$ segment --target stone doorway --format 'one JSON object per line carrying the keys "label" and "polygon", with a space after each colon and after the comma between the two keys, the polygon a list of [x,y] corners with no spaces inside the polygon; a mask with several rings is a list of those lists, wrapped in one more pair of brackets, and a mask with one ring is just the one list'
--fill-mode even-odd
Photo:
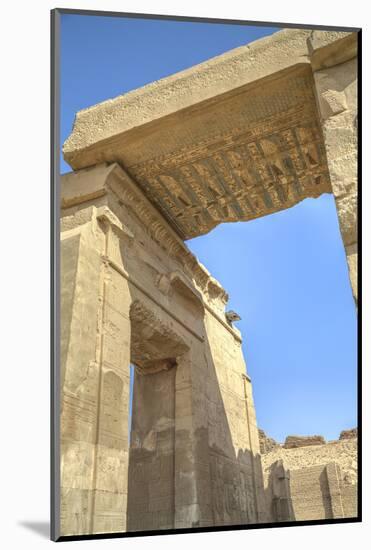
{"label": "stone doorway", "polygon": [[189,348],[178,335],[137,299],[130,307],[131,331],[131,362],[134,367],[134,378],[129,456],[128,479],[127,531],[155,529],[170,529],[174,527],[175,498],[175,451],[176,379],[177,365]]}

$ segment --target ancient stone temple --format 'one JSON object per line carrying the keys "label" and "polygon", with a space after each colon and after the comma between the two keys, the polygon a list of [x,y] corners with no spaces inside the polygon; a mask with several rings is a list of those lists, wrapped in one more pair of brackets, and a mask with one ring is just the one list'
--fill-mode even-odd
{"label": "ancient stone temple", "polygon": [[[285,30],[177,74],[77,113],[72,134],[64,145],[64,157],[75,171],[61,177],[61,535],[248,524],[271,521],[264,483],[251,383],[242,354],[240,333],[225,313],[228,294],[189,250],[184,241],[212,230],[220,222],[254,219],[290,207],[308,197],[317,197],[323,193],[334,193],[355,300],[357,296],[357,235],[356,231],[357,175],[356,117],[357,33],[298,30]],[[129,444],[129,365],[135,366],[131,436]]]}

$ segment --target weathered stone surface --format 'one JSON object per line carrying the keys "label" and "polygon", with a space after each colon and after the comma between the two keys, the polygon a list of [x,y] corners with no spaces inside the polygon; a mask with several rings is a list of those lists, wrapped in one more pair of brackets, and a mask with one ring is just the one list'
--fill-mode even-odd
{"label": "weathered stone surface", "polygon": [[272,438],[267,436],[265,432],[261,429],[259,429],[258,432],[259,436],[259,440],[260,452],[262,454],[269,452],[273,449],[280,445]]}
{"label": "weathered stone surface", "polygon": [[339,31],[325,30],[315,30],[310,33],[308,40],[308,49],[310,53],[313,70],[318,70],[344,63],[357,56],[357,33],[352,33]]}
{"label": "weathered stone surface", "polygon": [[[65,159],[78,171],[62,177],[61,192],[61,307],[61,534],[79,534],[257,523],[303,516],[306,505],[300,499],[300,486],[315,487],[310,500],[312,517],[351,517],[354,512],[354,464],[342,475],[329,445],[319,438],[305,439],[306,449],[283,449],[258,433],[250,378],[246,374],[239,331],[226,316],[227,293],[183,243],[185,239],[208,232],[220,222],[248,220],[287,208],[306,198],[333,191],[355,296],[357,259],[356,206],[356,75],[354,53],[355,33],[318,33],[291,29],[230,52],[184,72],[78,113],[73,131],[64,148]],[[129,364],[135,365],[132,439],[128,442]],[[286,470],[294,456],[299,461],[291,482]],[[336,442],[341,457],[344,444],[348,453],[354,440]],[[301,468],[302,457],[313,450],[313,457]],[[270,449],[261,456],[262,439]]]}
{"label": "weathered stone surface", "polygon": [[[319,38],[311,35],[311,31],[285,30],[247,46],[239,48],[188,70],[78,113],[73,132],[64,147],[65,159],[76,169],[103,162],[119,162],[144,191],[182,238],[189,238],[208,232],[219,223],[226,221],[248,220],[292,206],[304,198],[331,191],[320,125],[318,119],[310,57],[331,47],[335,50],[346,40],[355,41],[355,33],[326,32],[322,46],[318,45]],[[327,98],[332,109],[341,110],[344,99],[341,95],[337,98]]]}
{"label": "weathered stone surface", "polygon": [[[118,165],[102,166],[62,177],[61,198],[70,197],[62,211],[63,274],[62,349],[63,366],[62,413],[62,534],[74,534],[249,523],[265,520],[265,505],[256,421],[250,380],[246,378],[239,331],[228,323],[224,313],[228,295],[221,286],[197,261],[177,235]],[[132,429],[130,447],[128,441],[129,364],[135,365]],[[94,199],[91,193],[90,178],[94,189]],[[72,191],[75,178],[77,193]]]}
{"label": "weathered stone surface", "polygon": [[[262,455],[262,462],[267,509],[270,515],[270,521],[283,521],[338,518],[357,516],[357,437],[352,437],[347,438],[323,444],[286,448],[282,446],[276,446],[269,452]],[[344,431],[353,436],[354,430]]]}
{"label": "weathered stone surface", "polygon": [[[287,29],[233,50],[186,70],[100,104],[81,111],[77,113],[73,132],[63,147],[66,159],[75,170],[102,162],[102,157],[98,160],[95,155],[102,151],[103,142],[114,138],[118,140],[124,133],[139,128],[196,105],[242,87],[301,64],[309,64],[313,55],[326,54],[330,49],[341,52],[342,62],[356,56],[356,33],[341,33],[334,31],[318,31]],[[351,43],[353,49],[349,49],[345,41]]]}
{"label": "weathered stone surface", "polygon": [[340,433],[339,440],[344,440],[357,438],[358,432],[357,428],[353,428],[353,429],[344,430]]}
{"label": "weathered stone surface", "polygon": [[358,291],[358,246],[356,243],[345,248],[348,266],[350,279],[353,292],[355,298],[357,301]]}
{"label": "weathered stone surface", "polygon": [[99,157],[101,161],[118,161],[140,186],[182,238],[190,238],[208,232],[220,222],[253,219],[291,206],[308,196],[316,197],[331,190],[313,90],[313,80],[309,65],[301,65],[270,82],[246,91],[239,89],[227,96],[220,97],[187,114],[175,114],[172,120],[162,124],[156,130],[140,136],[140,148],[137,140],[107,154]]}
{"label": "weathered stone surface", "polygon": [[358,179],[357,156],[357,60],[354,58],[347,61],[314,73],[315,86],[322,124],[328,168],[338,213],[339,225],[345,247],[354,298],[357,302],[357,216],[358,196],[357,183]]}
{"label": "weathered stone surface", "polygon": [[301,436],[294,435],[290,436],[287,436],[283,447],[287,449],[310,446],[311,445],[321,445],[326,443],[325,439],[321,435],[305,436]]}
{"label": "weathered stone surface", "polygon": [[[140,188],[182,239],[188,239],[208,232],[221,222],[249,220],[290,207],[308,197],[317,197],[323,193],[333,191],[339,214],[340,229],[346,246],[356,242],[356,101],[356,71],[357,33],[288,29],[231,51],[192,68],[77,113],[73,131],[64,146],[64,157],[75,170],[104,163],[118,163]],[[352,284],[354,280],[354,257],[348,259]],[[79,189],[76,185],[75,197],[66,196],[65,201],[78,200]],[[96,192],[92,182],[91,197]]]}

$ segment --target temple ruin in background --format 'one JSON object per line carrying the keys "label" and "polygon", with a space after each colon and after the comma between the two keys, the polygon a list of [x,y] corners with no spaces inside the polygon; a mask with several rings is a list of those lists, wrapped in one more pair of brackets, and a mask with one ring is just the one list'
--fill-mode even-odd
{"label": "temple ruin in background", "polygon": [[[77,113],[73,131],[64,145],[64,157],[75,171],[61,177],[61,535],[262,523],[272,521],[270,504],[267,500],[251,384],[241,350],[241,335],[224,314],[229,295],[187,248],[185,240],[208,232],[221,222],[249,220],[291,207],[306,198],[333,192],[354,295],[357,300],[357,99],[357,34],[351,32],[286,30],[231,51],[192,68]],[[135,367],[131,442],[128,446],[129,364]],[[281,473],[285,479],[283,464],[277,466]]]}
{"label": "temple ruin in background", "polygon": [[358,466],[357,455],[358,442],[357,437],[357,429],[341,431],[339,439],[327,442],[322,436],[313,436],[305,437],[291,436],[287,437],[285,443],[281,445],[265,435],[263,431],[259,430],[260,449],[263,473],[267,512],[271,522],[297,521],[357,517]]}

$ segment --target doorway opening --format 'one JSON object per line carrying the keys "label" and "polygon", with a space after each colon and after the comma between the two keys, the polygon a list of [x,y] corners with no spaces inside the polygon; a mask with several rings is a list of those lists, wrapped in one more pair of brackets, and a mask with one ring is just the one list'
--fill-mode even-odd
{"label": "doorway opening", "polygon": [[288,209],[250,221],[221,224],[207,234],[187,241],[188,247],[210,271],[228,292],[230,299],[228,307],[242,318],[236,325],[242,333],[244,355],[253,384],[258,426],[277,441],[283,442],[288,434],[323,434],[327,440],[336,440],[343,429],[357,425],[357,322],[344,246],[340,232],[334,195],[324,194],[315,199],[309,198]]}
{"label": "doorway opening", "polygon": [[174,504],[175,492],[174,488],[175,432],[175,392],[176,368],[179,359],[188,349],[182,340],[167,324],[166,319],[161,318],[139,300],[134,300],[130,310],[131,326],[131,361],[132,381],[131,414],[128,480],[127,529],[131,531],[174,528]]}

